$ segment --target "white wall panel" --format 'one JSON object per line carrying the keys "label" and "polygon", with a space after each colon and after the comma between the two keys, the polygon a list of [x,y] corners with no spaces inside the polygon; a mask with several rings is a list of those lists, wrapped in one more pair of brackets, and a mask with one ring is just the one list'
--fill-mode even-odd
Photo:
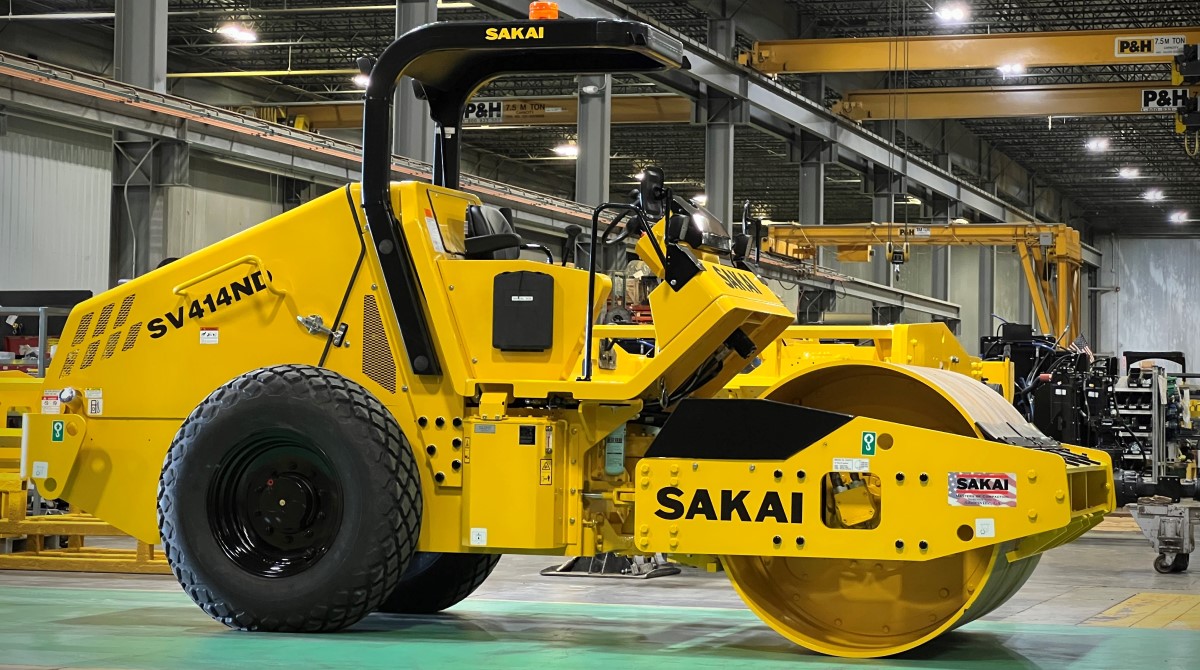
{"label": "white wall panel", "polygon": [[951,247],[949,301],[960,304],[960,322],[958,338],[966,351],[977,354],[979,349],[979,269],[980,247],[972,246]]}
{"label": "white wall panel", "polygon": [[1120,238],[1113,248],[1106,240],[1101,246],[1105,261],[1098,280],[1101,285],[1120,287],[1120,291],[1102,295],[1100,316],[1101,346],[1105,352],[1119,354],[1128,350],[1179,350],[1185,353],[1191,370],[1200,369],[1200,287],[1197,281],[1196,259],[1200,257],[1200,239],[1160,239]]}
{"label": "white wall panel", "polygon": [[[900,267],[900,275],[893,280],[893,286],[900,289],[923,295],[932,295],[932,271],[934,248],[929,246],[911,246],[909,260]],[[912,309],[905,309],[902,318],[902,323],[921,323],[930,321],[929,315]]]}
{"label": "white wall panel", "polygon": [[108,288],[113,154],[111,137],[9,116],[7,133],[0,136],[0,289],[11,290],[87,289],[97,293]]}
{"label": "white wall panel", "polygon": [[168,255],[179,257],[214,243],[283,212],[279,190],[280,178],[270,174],[201,158],[193,158],[190,167],[192,187],[171,187],[168,199]]}
{"label": "white wall panel", "polygon": [[[993,313],[1008,321],[1028,323],[1030,318],[1020,312],[1020,295],[1024,288],[1022,277],[1023,272],[1018,253],[1008,247],[997,247],[994,268],[994,306]],[[1000,322],[993,319],[991,326],[994,330]]]}

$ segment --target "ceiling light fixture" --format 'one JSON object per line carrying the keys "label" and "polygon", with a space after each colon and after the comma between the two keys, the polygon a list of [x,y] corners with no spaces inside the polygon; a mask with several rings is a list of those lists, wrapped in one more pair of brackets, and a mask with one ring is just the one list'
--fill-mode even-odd
{"label": "ceiling light fixture", "polygon": [[1133,167],[1121,167],[1118,172],[1120,178],[1125,179],[1134,179],[1138,178],[1140,174],[1140,169]]}
{"label": "ceiling light fixture", "polygon": [[703,193],[699,193],[692,197],[692,201],[699,206],[703,207],[708,203],[707,195]]}
{"label": "ceiling light fixture", "polygon": [[553,152],[559,156],[573,158],[578,157],[579,153],[579,145],[571,143],[566,143],[554,147]]}
{"label": "ceiling light fixture", "polygon": [[1097,138],[1093,138],[1084,143],[1088,151],[1098,153],[1108,151],[1110,147],[1110,142],[1108,138],[1101,137]]}
{"label": "ceiling light fixture", "polygon": [[249,43],[256,42],[258,39],[256,32],[240,24],[230,23],[219,27],[216,32],[236,42],[243,43]]}
{"label": "ceiling light fixture", "polygon": [[1003,64],[997,68],[998,71],[1003,77],[1018,76],[1025,74],[1026,68],[1022,63],[1012,63],[1010,64]]}
{"label": "ceiling light fixture", "polygon": [[364,88],[365,89],[368,85],[370,80],[369,75],[362,73],[356,74],[353,78],[353,83],[360,88]]}
{"label": "ceiling light fixture", "polygon": [[1189,218],[1188,212],[1184,211],[1176,211],[1171,213],[1169,218],[1172,223],[1179,224],[1188,222]]}
{"label": "ceiling light fixture", "polygon": [[1164,192],[1160,189],[1154,188],[1155,189],[1150,189],[1144,192],[1142,196],[1146,201],[1156,202],[1164,200],[1165,196]]}
{"label": "ceiling light fixture", "polygon": [[970,10],[964,3],[958,2],[952,2],[941,6],[934,12],[938,19],[945,23],[962,23],[966,21],[970,14]]}

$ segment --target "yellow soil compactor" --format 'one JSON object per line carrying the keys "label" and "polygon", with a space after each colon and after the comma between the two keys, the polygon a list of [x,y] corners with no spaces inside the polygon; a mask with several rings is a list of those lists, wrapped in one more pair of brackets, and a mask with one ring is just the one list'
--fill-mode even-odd
{"label": "yellow soil compactor", "polygon": [[[827,654],[872,657],[908,650],[999,606],[1025,582],[1040,552],[1078,537],[1114,506],[1107,455],[1047,440],[1022,420],[940,325],[893,338],[880,329],[873,354],[809,359],[842,344],[779,338],[795,318],[737,254],[725,228],[711,214],[671,195],[660,170],[648,169],[635,203],[601,205],[593,218],[592,246],[628,233],[641,236],[636,250],[664,281],[652,292],[654,355],[628,354],[592,326],[610,290],[609,279],[592,271],[519,258],[523,244],[507,213],[457,189],[462,110],[470,93],[505,73],[649,72],[687,66],[680,42],[643,23],[610,19],[432,24],[403,35],[373,63],[365,100],[362,180],[96,296],[73,310],[42,389],[41,412],[24,415],[22,472],[48,499],[61,498],[145,542],[160,542],[182,588],[207,614],[235,629],[315,633],[343,629],[373,612],[437,612],[462,600],[484,581],[503,552],[587,557],[602,552],[717,556],[746,603],[774,629],[802,646]],[[390,181],[391,103],[400,76],[411,76],[437,124],[432,184]],[[756,360],[764,361],[734,392],[724,388]],[[625,223],[598,230],[607,210]],[[789,341],[800,365],[781,362]]]}

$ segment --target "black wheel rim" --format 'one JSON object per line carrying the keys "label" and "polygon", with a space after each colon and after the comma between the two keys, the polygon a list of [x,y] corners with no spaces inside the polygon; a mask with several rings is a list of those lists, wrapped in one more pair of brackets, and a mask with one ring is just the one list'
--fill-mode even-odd
{"label": "black wheel rim", "polygon": [[223,459],[210,485],[207,497],[209,522],[217,543],[230,560],[249,573],[264,577],[286,577],[309,569],[325,555],[335,540],[342,518],[342,488],[331,463],[323,451],[304,436],[288,431],[268,431],[240,441]]}

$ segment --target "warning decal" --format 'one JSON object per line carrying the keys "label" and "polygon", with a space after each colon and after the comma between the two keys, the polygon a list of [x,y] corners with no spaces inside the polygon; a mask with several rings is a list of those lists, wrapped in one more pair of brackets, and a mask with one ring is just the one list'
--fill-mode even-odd
{"label": "warning decal", "polygon": [[1016,474],[1009,473],[950,472],[948,478],[948,501],[951,506],[992,507],[1015,507],[1017,503],[1017,489]]}

